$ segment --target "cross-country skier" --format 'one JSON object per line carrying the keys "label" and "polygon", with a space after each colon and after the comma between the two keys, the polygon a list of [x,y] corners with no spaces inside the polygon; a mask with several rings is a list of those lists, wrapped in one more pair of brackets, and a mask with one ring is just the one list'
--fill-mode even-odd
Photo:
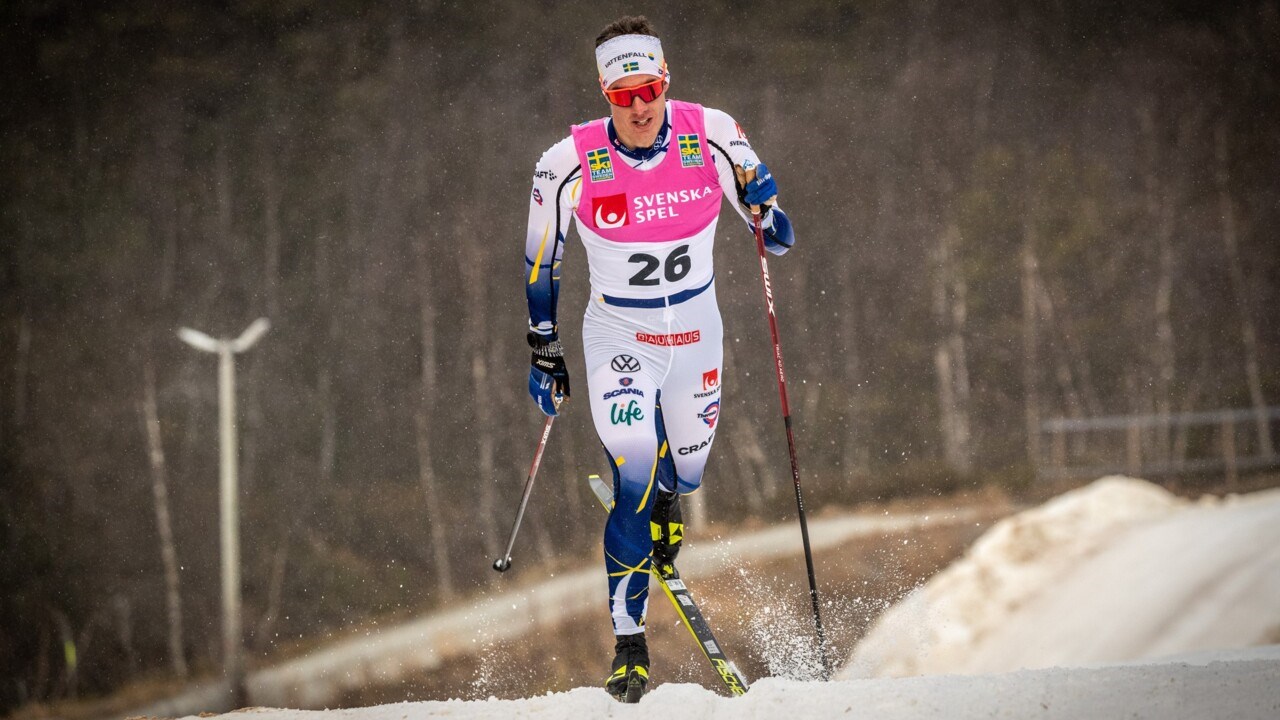
{"label": "cross-country skier", "polygon": [[[606,688],[620,700],[630,686],[642,693],[650,671],[644,632],[651,564],[672,564],[684,535],[678,495],[697,491],[721,415],[722,325],[715,294],[712,248],[723,193],[755,233],[746,207],[760,204],[766,248],[780,256],[795,242],[791,223],[776,203],[777,185],[752,148],[742,128],[725,112],[667,98],[670,75],[659,38],[645,17],[624,17],[606,27],[595,41],[599,79],[611,116],[579,125],[541,156],[534,175],[525,252],[532,356],[528,390],[544,414],[557,415],[557,396],[570,397],[570,383],[557,330],[558,272],[570,218],[575,218],[587,253],[591,290],[582,328],[591,416],[613,471],[615,505],[605,526],[604,553],[616,654]],[[734,168],[756,170],[756,178],[740,187]]]}

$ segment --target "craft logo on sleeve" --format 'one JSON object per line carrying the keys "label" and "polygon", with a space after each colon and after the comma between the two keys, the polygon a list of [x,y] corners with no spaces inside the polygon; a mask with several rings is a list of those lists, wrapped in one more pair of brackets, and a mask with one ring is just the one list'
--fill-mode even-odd
{"label": "craft logo on sleeve", "polygon": [[592,197],[592,217],[597,228],[605,229],[618,228],[629,224],[626,194],[615,194],[615,195]]}
{"label": "craft logo on sleeve", "polygon": [[711,390],[719,386],[718,373],[718,368],[715,368],[702,374],[702,385],[704,391]]}
{"label": "craft logo on sleeve", "polygon": [[704,165],[702,147],[697,134],[689,134],[685,135],[678,135],[677,137],[682,167],[700,167]]}
{"label": "craft logo on sleeve", "polygon": [[611,158],[607,148],[597,148],[586,152],[591,180],[593,182],[600,182],[614,179]]}

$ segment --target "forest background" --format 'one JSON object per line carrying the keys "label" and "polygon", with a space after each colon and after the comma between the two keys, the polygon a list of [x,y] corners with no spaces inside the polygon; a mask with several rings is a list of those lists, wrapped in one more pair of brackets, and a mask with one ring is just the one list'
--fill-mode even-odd
{"label": "forest background", "polygon": [[[443,605],[489,586],[542,420],[525,393],[528,358],[522,253],[530,180],[535,160],[574,123],[603,115],[591,48],[599,28],[623,13],[647,12],[661,33],[674,76],[670,94],[732,113],[773,171],[799,236],[795,250],[771,263],[806,495],[813,507],[992,484],[1028,488],[1045,459],[1043,420],[1262,406],[1280,396],[1280,252],[1280,11],[1275,0],[1203,3],[823,1],[660,4],[228,0],[223,2],[12,0],[0,7],[6,102],[0,108],[0,586],[0,707],[111,691],[132,680],[216,672],[220,662],[215,361],[176,340],[179,325],[233,337],[258,316],[271,319],[268,336],[238,360],[246,632],[251,658],[263,658],[338,629]],[[718,286],[726,327],[725,394],[703,507],[710,522],[779,521],[795,514],[753,238],[730,212],[718,230]],[[531,563],[586,557],[598,543],[600,519],[581,478],[606,468],[580,397],[556,426],[521,544]],[[573,239],[564,259],[560,319],[574,377],[581,378],[580,311],[588,292],[584,254]],[[1213,440],[1150,430],[1141,437],[1145,458],[1194,455]],[[1117,450],[1098,442],[1080,449],[1104,461]],[[1270,431],[1240,438],[1264,451]]]}

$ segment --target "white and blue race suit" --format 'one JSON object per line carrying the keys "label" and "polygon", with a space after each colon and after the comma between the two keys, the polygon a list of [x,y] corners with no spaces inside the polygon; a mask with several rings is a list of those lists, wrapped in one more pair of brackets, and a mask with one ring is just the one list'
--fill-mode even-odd
{"label": "white and blue race suit", "polygon": [[[613,472],[615,505],[605,526],[604,549],[610,608],[616,635],[644,632],[652,540],[649,520],[658,489],[685,494],[698,490],[719,421],[722,372],[722,326],[715,292],[712,249],[721,196],[726,197],[750,227],[750,218],[739,197],[733,166],[752,167],[760,163],[741,127],[725,112],[670,100],[654,147],[635,152],[620,145],[608,118],[581,125],[542,155],[534,173],[525,254],[530,331],[555,340],[560,266],[570,219],[577,217],[579,234],[586,249],[592,290],[584,316],[583,337],[592,420]],[[788,217],[776,206],[765,229],[769,250],[781,255],[795,239]]]}

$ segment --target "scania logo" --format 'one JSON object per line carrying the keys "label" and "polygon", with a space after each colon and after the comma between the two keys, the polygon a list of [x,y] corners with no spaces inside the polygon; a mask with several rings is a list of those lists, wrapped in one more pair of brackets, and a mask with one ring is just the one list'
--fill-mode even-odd
{"label": "scania logo", "polygon": [[641,368],[640,363],[634,357],[627,355],[617,355],[612,359],[610,367],[617,372],[638,372]]}

